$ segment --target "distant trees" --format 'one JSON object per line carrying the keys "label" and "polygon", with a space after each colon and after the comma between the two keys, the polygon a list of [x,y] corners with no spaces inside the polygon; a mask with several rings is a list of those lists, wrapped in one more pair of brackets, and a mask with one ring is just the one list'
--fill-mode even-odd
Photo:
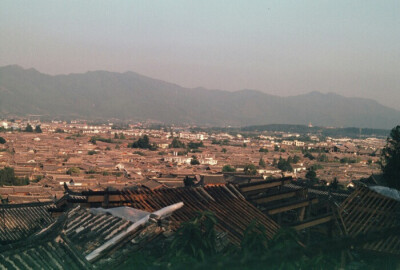
{"label": "distant trees", "polygon": [[25,129],[25,132],[33,132],[33,127],[29,124],[28,123]]}
{"label": "distant trees", "polygon": [[24,131],[27,132],[31,132],[42,133],[42,130],[40,125],[36,125],[35,129],[33,129],[32,125],[31,125],[28,123]]}
{"label": "distant trees", "polygon": [[0,137],[0,144],[5,144],[6,142],[6,140],[2,137]]}
{"label": "distant trees", "polygon": [[136,141],[132,143],[128,144],[129,149],[130,148],[133,148],[148,149],[152,151],[156,150],[157,148],[155,144],[150,144],[149,136],[145,135],[144,136],[140,138]]}
{"label": "distant trees", "polygon": [[259,163],[259,167],[264,168],[266,167],[266,164],[264,160],[262,159],[264,158],[260,158]]}
{"label": "distant trees", "polygon": [[357,161],[358,160],[351,158],[347,157],[343,157],[345,158],[340,159],[340,163],[356,163]]}
{"label": "distant trees", "polygon": [[313,181],[317,180],[317,175],[315,171],[313,170],[309,170],[306,174],[306,178]]}
{"label": "distant trees", "polygon": [[204,145],[202,141],[200,142],[189,142],[188,144],[188,148],[191,149],[197,149],[201,147],[204,147]]}
{"label": "distant trees", "polygon": [[193,155],[191,160],[190,163],[192,165],[200,165],[200,161],[198,160],[196,156]]}
{"label": "distant trees", "polygon": [[80,173],[80,169],[77,167],[72,167],[68,169],[66,173],[67,174],[71,175],[74,174],[78,174]]}
{"label": "distant trees", "polygon": [[270,151],[266,148],[261,147],[259,150],[259,152],[267,153]]}
{"label": "distant trees", "polygon": [[255,165],[253,164],[247,164],[246,166],[245,164],[244,170],[245,174],[250,175],[256,175],[257,173],[257,169]]}
{"label": "distant trees", "polygon": [[235,172],[236,170],[235,168],[229,165],[225,165],[224,167],[223,165],[222,172]]}
{"label": "distant trees", "polygon": [[392,129],[390,135],[387,139],[386,145],[382,151],[382,154],[380,162],[382,171],[383,172],[383,176],[387,183],[389,187],[395,188],[400,190],[400,127],[399,125]]}
{"label": "distant trees", "polygon": [[317,157],[317,161],[322,162],[328,162],[329,160],[326,154],[321,154]]}
{"label": "distant trees", "polygon": [[110,138],[105,138],[98,136],[92,136],[90,140],[88,141],[93,144],[97,144],[97,141],[99,141],[107,143],[113,143],[112,139]]}
{"label": "distant trees", "polygon": [[293,169],[291,165],[292,158],[290,157],[289,156],[287,160],[286,160],[281,157],[280,157],[278,162],[277,165],[278,168],[283,171],[293,171]]}
{"label": "distant trees", "polygon": [[169,146],[169,148],[184,148],[187,146],[177,138],[174,138],[172,142]]}
{"label": "distant trees", "polygon": [[0,169],[0,186],[7,185],[16,185],[14,186],[28,185],[29,183],[29,179],[27,178],[19,178],[15,176],[15,173],[13,168],[9,167],[4,167],[4,169]]}
{"label": "distant trees", "polygon": [[304,155],[305,158],[309,158],[310,160],[314,160],[315,158],[310,152],[306,152]]}
{"label": "distant trees", "polygon": [[42,130],[40,125],[36,125],[35,130],[36,133],[42,133]]}

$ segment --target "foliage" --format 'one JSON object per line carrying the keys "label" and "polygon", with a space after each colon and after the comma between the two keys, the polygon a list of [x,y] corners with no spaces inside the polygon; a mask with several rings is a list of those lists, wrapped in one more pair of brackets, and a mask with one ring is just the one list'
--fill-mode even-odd
{"label": "foliage", "polygon": [[28,123],[25,129],[25,132],[33,132],[33,127],[29,124]]}
{"label": "foliage", "polygon": [[286,160],[281,157],[280,157],[278,162],[277,165],[278,168],[283,171],[293,171],[293,169],[291,165],[291,161],[292,161],[291,157],[287,157],[289,158]]}
{"label": "foliage", "polygon": [[91,151],[88,151],[88,155],[93,155],[97,154],[97,151],[93,150],[89,150]]}
{"label": "foliage", "polygon": [[304,157],[310,159],[310,160],[314,160],[315,158],[310,152],[306,152],[304,155]]}
{"label": "foliage", "polygon": [[65,133],[65,131],[63,129],[59,128],[58,127],[55,131],[55,133]]}
{"label": "foliage", "polygon": [[330,183],[329,187],[331,188],[329,189],[336,190],[337,190],[339,186],[339,182],[337,178],[335,177]]}
{"label": "foliage", "polygon": [[97,141],[99,141],[107,143],[113,143],[112,139],[108,138],[104,138],[99,136],[92,136],[90,140],[88,141],[92,143],[92,144],[96,144]]}
{"label": "foliage", "polygon": [[274,146],[274,151],[277,152],[279,151],[279,146],[277,145]]}
{"label": "foliage", "polygon": [[2,137],[0,137],[0,144],[5,144],[6,142],[6,140]]}
{"label": "foliage", "polygon": [[40,125],[36,125],[35,130],[36,133],[42,133],[42,130]]}
{"label": "foliage", "polygon": [[0,169],[0,186],[7,185],[12,185],[16,186],[27,185],[29,184],[29,179],[27,178],[19,178],[15,176],[14,168],[9,167],[5,167],[2,169]]}
{"label": "foliage", "polygon": [[80,173],[80,169],[77,167],[72,167],[68,169],[66,173],[67,174],[71,175],[74,174],[78,174]]}
{"label": "foliage", "polygon": [[169,148],[184,148],[186,147],[185,144],[178,139],[176,138],[175,137],[172,141],[172,142],[169,146]]}
{"label": "foliage", "polygon": [[153,151],[157,149],[156,145],[150,143],[149,137],[146,135],[144,135],[144,136],[140,138],[136,141],[127,145],[129,146],[127,147],[132,148],[148,149],[152,151]]}
{"label": "foliage", "polygon": [[213,144],[220,145],[227,145],[229,144],[229,140],[228,139],[220,140],[213,139],[211,143]]}
{"label": "foliage", "polygon": [[223,165],[222,172],[235,172],[236,170],[235,168],[229,165],[225,165],[224,167]]}
{"label": "foliage", "polygon": [[269,153],[268,152],[270,151],[266,148],[261,147],[259,150],[259,152]]}
{"label": "foliage", "polygon": [[188,148],[191,149],[197,149],[201,147],[204,147],[204,145],[202,141],[200,142],[189,142],[188,144]]}
{"label": "foliage", "polygon": [[318,154],[317,161],[322,162],[328,162],[329,160],[326,154],[320,154],[319,156]]}
{"label": "foliage", "polygon": [[309,168],[314,171],[325,168],[320,164],[314,164]]}
{"label": "foliage", "polygon": [[222,148],[221,152],[226,153],[227,151],[227,149],[226,148]]}
{"label": "foliage", "polygon": [[347,157],[343,157],[345,158],[340,159],[340,163],[356,163],[357,161],[358,160],[351,158]]}
{"label": "foliage", "polygon": [[381,165],[383,176],[387,182],[388,186],[393,188],[400,189],[400,127],[399,125],[392,129],[389,138],[388,136],[386,145],[382,151],[381,161]]}
{"label": "foliage", "polygon": [[245,164],[244,170],[245,174],[250,175],[256,175],[257,173],[257,169],[255,165],[253,164],[247,164],[246,166]]}
{"label": "foliage", "polygon": [[174,256],[181,257],[184,262],[188,257],[193,258],[198,261],[205,261],[209,257],[214,255],[217,253],[216,246],[216,235],[215,226],[217,222],[215,215],[211,212],[206,211],[199,214],[192,220],[183,224],[178,230],[172,242],[170,247],[173,252]]}
{"label": "foliage", "polygon": [[265,168],[266,166],[266,165],[265,161],[261,158],[260,157],[259,163],[259,165],[261,168]]}
{"label": "foliage", "polygon": [[191,165],[199,165],[200,163],[196,156],[192,156],[192,158],[190,162]]}
{"label": "foliage", "polygon": [[309,170],[306,174],[306,178],[310,180],[315,180],[317,179],[316,175],[317,176],[315,171],[313,170]]}

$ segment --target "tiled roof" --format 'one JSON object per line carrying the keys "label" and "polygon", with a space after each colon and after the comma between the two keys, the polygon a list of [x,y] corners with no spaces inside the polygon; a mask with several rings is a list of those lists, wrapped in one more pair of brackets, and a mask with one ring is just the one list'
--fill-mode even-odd
{"label": "tiled roof", "polygon": [[20,204],[0,205],[0,244],[8,243],[20,240],[45,227],[54,221],[48,210],[54,207],[54,203],[30,203],[28,204]]}
{"label": "tiled roof", "polygon": [[86,192],[82,194],[87,196],[87,201],[94,206],[104,204],[104,198],[108,198],[109,207],[119,205],[129,205],[134,208],[143,210],[149,212],[153,212],[174,203],[183,202],[184,206],[178,210],[171,216],[171,220],[179,223],[187,221],[196,216],[199,211],[210,211],[214,212],[218,221],[217,230],[227,232],[230,240],[234,243],[239,243],[246,229],[254,219],[256,220],[266,228],[267,235],[271,238],[275,234],[279,227],[279,225],[246,200],[233,185],[218,186],[166,189],[161,189],[152,191],[144,190],[140,190],[132,191],[128,190],[113,192],[96,192]]}

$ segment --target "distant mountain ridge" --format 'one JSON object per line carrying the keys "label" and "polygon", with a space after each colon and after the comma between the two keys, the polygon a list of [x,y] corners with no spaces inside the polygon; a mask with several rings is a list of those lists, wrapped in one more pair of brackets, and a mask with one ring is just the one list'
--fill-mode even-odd
{"label": "distant mountain ridge", "polygon": [[13,65],[0,68],[0,116],[15,115],[37,114],[71,118],[81,117],[90,119],[107,118],[113,118],[143,120],[155,120],[167,123],[185,124],[197,124],[219,126],[238,126],[261,125],[276,123],[289,124],[306,124],[311,123],[321,126],[383,128],[389,129],[400,123],[400,111],[384,106],[373,100],[361,98],[348,98],[332,93],[325,94],[314,92],[298,96],[282,97],[271,95],[255,90],[242,90],[233,92],[200,88],[191,89],[182,87],[176,84],[150,78],[133,72],[117,73],[105,71],[92,71],[81,74],[53,75],[44,74],[34,69],[26,69]]}

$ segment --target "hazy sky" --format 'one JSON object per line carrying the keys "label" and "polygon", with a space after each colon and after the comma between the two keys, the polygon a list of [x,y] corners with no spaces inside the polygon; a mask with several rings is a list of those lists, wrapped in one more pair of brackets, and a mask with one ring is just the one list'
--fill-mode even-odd
{"label": "hazy sky", "polygon": [[185,0],[135,1],[101,0],[83,1],[0,0],[0,65],[17,64],[27,68],[33,67],[42,72],[52,74],[85,72],[89,70],[132,71],[189,87],[199,86],[229,90],[254,89],[277,95],[294,95],[313,91],[334,92],[349,96],[373,98],[386,105],[400,109],[400,0],[352,1],[348,0],[272,1],[232,1],[205,0],[193,1]]}

